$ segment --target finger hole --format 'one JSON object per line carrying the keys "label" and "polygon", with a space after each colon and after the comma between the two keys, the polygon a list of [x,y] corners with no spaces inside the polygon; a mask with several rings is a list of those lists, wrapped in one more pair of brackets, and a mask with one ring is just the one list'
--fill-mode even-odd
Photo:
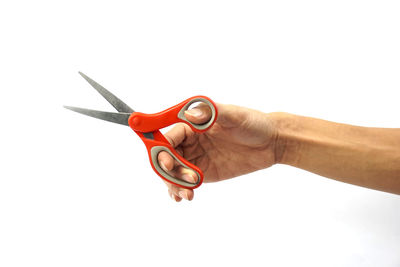
{"label": "finger hole", "polygon": [[190,183],[197,183],[198,179],[198,177],[196,173],[192,170],[181,166],[178,166],[174,169],[176,169],[175,174],[177,178],[181,179]]}
{"label": "finger hole", "polygon": [[154,166],[159,173],[165,179],[173,184],[177,184],[183,186],[190,187],[194,186],[198,183],[199,179],[199,173],[194,170],[190,168],[180,160],[177,159],[175,155],[171,154],[170,150],[166,151],[164,147],[160,147],[160,149],[164,149],[157,154],[157,158],[158,164],[154,164]]}
{"label": "finger hole", "polygon": [[193,184],[195,184],[198,182],[199,178],[196,172],[193,170],[184,166],[176,160],[175,159],[171,159],[172,161],[171,165],[174,165],[171,167],[163,166],[164,163],[159,163],[166,173],[175,178],[179,180]]}
{"label": "finger hole", "polygon": [[197,183],[199,178],[198,177],[197,173],[193,170],[182,165],[177,161],[173,159],[173,167],[167,170],[165,170],[162,166],[162,163],[160,163],[160,167],[162,167],[167,174],[179,180],[193,184]]}
{"label": "finger hole", "polygon": [[197,102],[193,102],[184,113],[186,118],[191,122],[198,125],[202,125],[207,123],[211,120],[212,114],[211,108],[207,105],[206,104],[199,101]]}

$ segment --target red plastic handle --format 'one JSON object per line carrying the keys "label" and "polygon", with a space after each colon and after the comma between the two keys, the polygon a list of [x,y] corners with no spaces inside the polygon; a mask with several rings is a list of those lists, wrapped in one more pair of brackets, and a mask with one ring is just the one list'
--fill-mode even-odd
{"label": "red plastic handle", "polygon": [[[142,140],[146,146],[150,162],[153,169],[162,179],[179,187],[184,188],[190,189],[194,189],[200,186],[203,182],[204,176],[201,170],[196,166],[185,159],[175,151],[175,150],[168,142],[165,138],[160,131],[152,132],[154,139],[149,139],[145,137],[143,133],[135,131],[139,136]],[[180,179],[172,176],[163,170],[160,165],[158,161],[158,155],[161,151],[165,151],[168,153],[184,167],[189,169],[196,173],[197,177],[197,183],[190,183]]]}
{"label": "red plastic handle", "polygon": [[[163,128],[168,126],[179,122],[183,122],[187,124],[191,127],[193,131],[199,132],[203,132],[208,130],[214,123],[217,117],[217,108],[214,102],[210,98],[203,96],[194,96],[170,108],[158,113],[152,114],[146,114],[138,112],[132,113],[129,119],[129,124],[132,129],[136,131],[143,132],[152,132]],[[195,124],[189,121],[185,118],[184,113],[192,104],[198,102],[202,102],[209,106],[212,114],[211,119],[207,123],[203,124]]]}
{"label": "red plastic handle", "polygon": [[[151,165],[153,169],[162,179],[180,187],[190,189],[194,189],[198,187],[202,184],[204,176],[201,170],[196,166],[185,159],[176,152],[159,130],[160,129],[179,122],[183,122],[189,125],[193,131],[200,132],[207,131],[215,123],[217,116],[217,108],[214,102],[206,96],[194,96],[164,111],[154,114],[147,114],[136,112],[132,113],[128,121],[130,126],[140,137],[146,146]],[[168,153],[182,166],[193,171],[197,176],[197,183],[190,183],[172,176],[161,168],[158,162],[158,155],[162,150]],[[202,102],[209,106],[212,113],[211,119],[207,122],[201,125],[192,123],[185,118],[184,113],[192,104],[198,102]],[[151,133],[151,139],[147,134]]]}

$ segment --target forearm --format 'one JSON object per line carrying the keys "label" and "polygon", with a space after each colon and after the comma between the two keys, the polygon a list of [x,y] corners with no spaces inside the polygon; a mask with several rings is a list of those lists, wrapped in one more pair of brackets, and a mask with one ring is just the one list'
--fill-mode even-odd
{"label": "forearm", "polygon": [[389,192],[400,194],[400,129],[375,128],[361,127],[337,123],[311,118],[282,113],[273,113],[278,131],[277,146],[276,151],[281,151],[277,159],[279,163],[287,164],[316,173],[320,175],[348,183]]}

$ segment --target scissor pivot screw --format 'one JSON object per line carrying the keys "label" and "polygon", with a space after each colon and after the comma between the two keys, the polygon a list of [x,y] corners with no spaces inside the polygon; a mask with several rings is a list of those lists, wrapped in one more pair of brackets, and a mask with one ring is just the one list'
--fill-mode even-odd
{"label": "scissor pivot screw", "polygon": [[141,123],[141,122],[140,118],[136,117],[134,117],[132,121],[133,125],[133,126],[138,127]]}

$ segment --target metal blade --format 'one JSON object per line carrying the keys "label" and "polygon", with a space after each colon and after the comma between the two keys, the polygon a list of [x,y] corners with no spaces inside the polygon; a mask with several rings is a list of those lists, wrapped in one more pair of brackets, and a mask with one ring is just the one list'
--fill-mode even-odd
{"label": "metal blade", "polygon": [[78,73],[95,89],[119,112],[126,113],[132,113],[135,111],[131,108],[117,97],[110,92],[102,86],[81,72]]}
{"label": "metal blade", "polygon": [[93,110],[82,108],[68,106],[64,106],[64,108],[71,110],[75,112],[83,114],[88,116],[107,121],[124,125],[129,126],[128,122],[129,116],[130,118],[131,113],[118,113],[108,112]]}

